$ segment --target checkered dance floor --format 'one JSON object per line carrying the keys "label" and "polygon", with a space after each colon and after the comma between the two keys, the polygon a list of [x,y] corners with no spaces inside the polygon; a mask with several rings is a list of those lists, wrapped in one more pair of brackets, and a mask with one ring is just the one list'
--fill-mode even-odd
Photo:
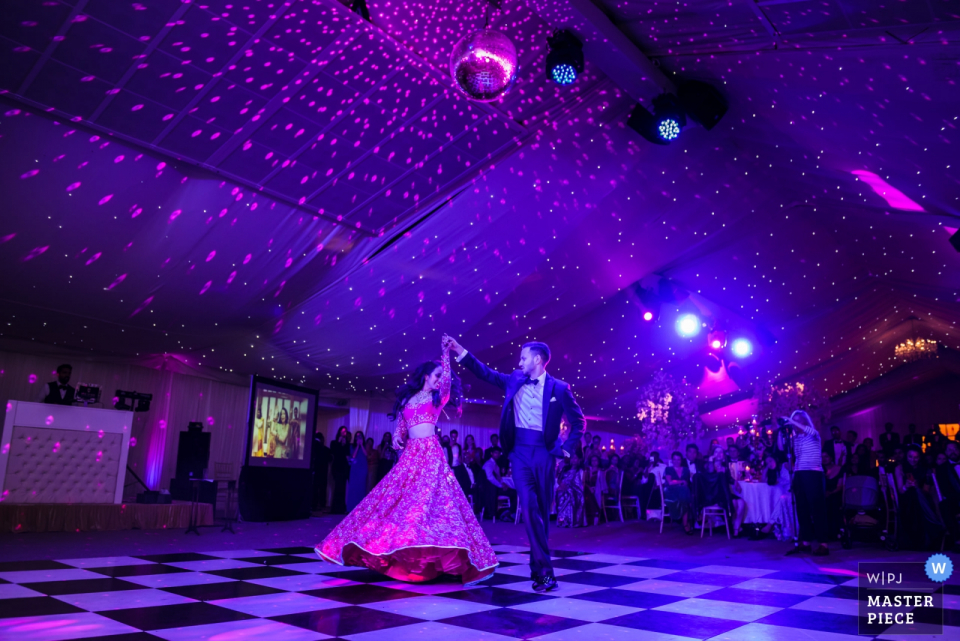
{"label": "checkered dance floor", "polygon": [[[560,589],[545,596],[532,593],[525,547],[494,545],[503,565],[483,584],[466,589],[455,583],[441,582],[415,586],[394,581],[368,570],[340,567],[319,561],[310,548],[297,548],[0,563],[0,639],[48,641],[79,638],[195,640],[206,639],[245,639],[296,640],[343,638],[363,641],[540,639],[554,641],[680,641],[687,639],[815,641],[856,641],[858,628],[856,579],[850,575],[785,572],[738,566],[733,560],[724,565],[574,552],[555,552]],[[946,626],[960,626],[960,585],[946,585],[944,598]],[[943,639],[960,639],[960,627],[945,627]]]}

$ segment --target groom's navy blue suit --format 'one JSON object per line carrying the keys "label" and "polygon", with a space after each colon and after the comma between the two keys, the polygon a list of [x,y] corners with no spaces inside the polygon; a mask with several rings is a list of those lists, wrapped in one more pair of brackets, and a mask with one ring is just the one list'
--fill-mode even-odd
{"label": "groom's navy blue suit", "polygon": [[[531,548],[530,564],[533,577],[554,575],[547,540],[550,508],[553,498],[556,458],[564,458],[564,451],[572,455],[582,437],[585,426],[585,420],[581,409],[575,400],[569,385],[547,374],[543,381],[542,425],[539,430],[518,427],[514,399],[524,385],[533,382],[518,369],[508,375],[494,371],[467,352],[459,361],[480,379],[505,390],[505,400],[502,412],[499,435],[501,448],[511,457],[514,481]],[[558,440],[562,416],[567,418],[570,425],[570,434],[562,444]]]}

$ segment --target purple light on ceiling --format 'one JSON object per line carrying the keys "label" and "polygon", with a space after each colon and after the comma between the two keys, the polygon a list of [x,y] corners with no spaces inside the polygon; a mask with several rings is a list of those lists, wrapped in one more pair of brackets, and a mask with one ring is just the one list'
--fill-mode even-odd
{"label": "purple light on ceiling", "polygon": [[902,192],[892,186],[879,176],[871,172],[862,170],[850,172],[866,183],[893,208],[902,210],[924,212],[924,208],[912,200]]}

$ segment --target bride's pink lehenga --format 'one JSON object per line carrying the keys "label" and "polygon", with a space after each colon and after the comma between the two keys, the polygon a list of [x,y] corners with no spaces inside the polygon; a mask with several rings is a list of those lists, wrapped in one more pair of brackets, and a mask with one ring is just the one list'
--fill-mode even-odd
{"label": "bride's pink lehenga", "polygon": [[436,436],[407,439],[408,427],[425,423],[436,424],[437,418],[450,396],[450,356],[446,351],[442,358],[441,405],[434,408],[431,393],[420,392],[409,400],[398,418],[398,437],[405,442],[404,450],[397,464],[363,500],[315,549],[322,559],[341,565],[365,567],[404,582],[423,582],[444,574],[459,576],[464,584],[474,583],[484,579],[495,571],[498,561],[446,459],[445,454]]}

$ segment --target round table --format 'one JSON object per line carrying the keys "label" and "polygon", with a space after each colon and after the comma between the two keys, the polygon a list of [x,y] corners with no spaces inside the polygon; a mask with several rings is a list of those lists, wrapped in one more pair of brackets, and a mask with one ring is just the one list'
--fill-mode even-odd
{"label": "round table", "polygon": [[741,497],[747,506],[744,522],[749,523],[769,523],[773,521],[774,509],[781,493],[781,489],[777,486],[772,486],[763,482],[752,482],[740,481]]}

